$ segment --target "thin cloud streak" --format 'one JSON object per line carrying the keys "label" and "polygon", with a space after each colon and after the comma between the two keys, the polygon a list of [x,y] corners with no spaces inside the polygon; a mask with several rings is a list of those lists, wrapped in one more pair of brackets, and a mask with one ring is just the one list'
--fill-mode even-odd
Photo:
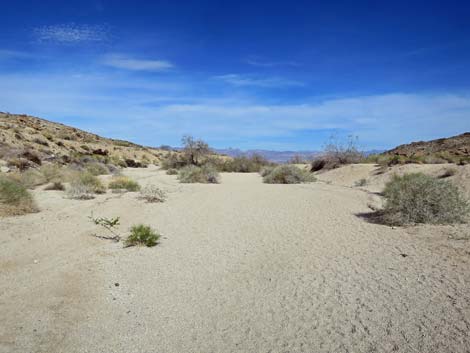
{"label": "thin cloud streak", "polygon": [[248,86],[271,88],[290,86],[303,86],[304,84],[300,82],[276,77],[269,77],[265,78],[255,77],[245,75],[233,74],[228,74],[224,75],[214,76],[213,78],[227,83],[232,85],[241,87]]}
{"label": "thin cloud streak", "polygon": [[37,41],[41,43],[44,42],[49,42],[59,44],[76,44],[90,42],[103,42],[109,39],[107,26],[101,25],[86,25],[84,24],[78,25],[74,23],[70,23],[66,24],[62,24],[38,27],[33,30],[33,34]]}
{"label": "thin cloud streak", "polygon": [[136,71],[165,71],[174,68],[174,65],[168,61],[163,60],[159,60],[137,59],[125,56],[124,55],[112,54],[113,55],[108,55],[103,58],[102,62],[104,65],[120,69]]}

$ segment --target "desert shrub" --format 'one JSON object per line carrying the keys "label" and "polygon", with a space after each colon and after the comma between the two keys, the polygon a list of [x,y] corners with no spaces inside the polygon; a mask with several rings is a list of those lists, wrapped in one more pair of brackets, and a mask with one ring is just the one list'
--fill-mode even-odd
{"label": "desert shrub", "polygon": [[255,154],[249,157],[245,156],[235,157],[233,159],[229,159],[225,161],[220,165],[219,170],[226,172],[237,172],[246,173],[259,172],[263,166],[273,165],[263,157],[259,155]]}
{"label": "desert shrub", "polygon": [[179,171],[178,178],[181,183],[219,183],[219,175],[217,170],[213,166],[209,165],[204,165],[201,167],[190,165],[183,168]]}
{"label": "desert shrub", "polygon": [[43,185],[43,184],[47,183],[47,181],[42,173],[37,169],[28,169],[20,173],[15,173],[15,178],[24,186],[29,189],[31,189],[39,185]]}
{"label": "desert shrub", "polygon": [[457,187],[448,181],[439,179],[419,173],[415,173],[402,176],[395,176],[386,185],[383,193],[386,200],[384,211],[384,220],[389,223],[398,225],[416,223],[448,224],[453,223],[462,222],[469,210],[467,201],[463,199]]}
{"label": "desert shrub", "polygon": [[185,135],[181,140],[183,147],[181,151],[184,159],[187,163],[187,165],[201,165],[202,160],[210,155],[211,151],[208,144],[204,141],[200,139],[195,139],[191,136]]}
{"label": "desert shrub", "polygon": [[310,173],[295,166],[291,165],[281,165],[272,169],[272,171],[268,174],[263,177],[263,182],[271,184],[294,184],[310,182],[316,181],[315,180],[314,176]]}
{"label": "desert shrub", "polygon": [[168,175],[176,175],[178,174],[178,170],[173,168],[171,168],[167,170],[166,173]]}
{"label": "desert shrub", "polygon": [[44,146],[49,146],[48,142],[47,141],[40,138],[35,138],[34,137],[33,142]]}
{"label": "desert shrub", "polygon": [[45,182],[52,182],[59,181],[63,176],[63,171],[61,167],[57,164],[45,164],[39,168],[39,170],[41,174],[44,178]]}
{"label": "desert shrub", "polygon": [[63,183],[61,182],[53,182],[53,183],[49,185],[44,189],[47,190],[51,190],[64,191],[65,189],[65,187]]}
{"label": "desert shrub", "polygon": [[175,153],[169,153],[167,156],[162,159],[161,164],[162,169],[170,170],[171,169],[179,169],[189,164],[187,162],[181,154]]}
{"label": "desert shrub", "polygon": [[152,247],[158,244],[158,240],[162,236],[156,232],[150,227],[142,224],[138,224],[131,227],[131,232],[129,236],[126,240],[125,245],[127,246],[144,245],[148,247]]}
{"label": "desert shrub", "polygon": [[322,158],[316,158],[318,159],[314,159],[311,164],[311,172],[315,172],[321,170],[325,167],[326,163],[326,160]]}
{"label": "desert shrub", "polygon": [[358,163],[364,160],[364,154],[357,148],[357,137],[349,136],[345,142],[341,141],[333,135],[324,146],[324,150],[321,157],[315,159],[311,166],[311,171],[317,171],[323,169],[333,169],[341,166],[342,165]]}
{"label": "desert shrub", "polygon": [[117,177],[113,177],[108,186],[109,188],[114,190],[117,189],[125,190],[130,191],[136,191],[140,190],[140,185],[135,181],[127,177],[123,176],[119,176]]}
{"label": "desert shrub", "polygon": [[271,173],[274,168],[274,166],[266,166],[262,168],[261,168],[260,172],[259,172],[262,177],[264,177]]}
{"label": "desert shrub", "polygon": [[86,185],[79,183],[71,183],[69,187],[67,188],[66,193],[68,197],[72,199],[83,200],[87,200],[92,199],[95,197],[94,193],[90,187]]}
{"label": "desert shrub", "polygon": [[105,164],[99,163],[91,163],[86,165],[86,171],[93,175],[97,176],[100,175],[105,175],[109,174],[109,170]]}
{"label": "desert shrub", "polygon": [[89,173],[85,172],[80,172],[74,175],[69,188],[67,189],[67,193],[70,198],[79,199],[89,199],[94,197],[93,194],[101,194],[106,192],[106,188],[99,179],[95,176]]}
{"label": "desert shrub", "polygon": [[0,176],[0,215],[4,216],[15,215],[20,215],[38,211],[31,193],[26,188],[26,187],[17,181],[5,176]]}
{"label": "desert shrub", "polygon": [[21,171],[23,171],[31,167],[31,162],[25,158],[15,158],[8,160],[8,162],[7,163],[9,167],[13,167]]}
{"label": "desert shrub", "polygon": [[166,193],[155,185],[148,185],[141,189],[140,193],[140,197],[148,202],[164,202],[166,199]]}
{"label": "desert shrub", "polygon": [[30,150],[26,150],[21,154],[21,158],[22,157],[38,165],[42,165],[42,161],[39,155],[35,152]]}

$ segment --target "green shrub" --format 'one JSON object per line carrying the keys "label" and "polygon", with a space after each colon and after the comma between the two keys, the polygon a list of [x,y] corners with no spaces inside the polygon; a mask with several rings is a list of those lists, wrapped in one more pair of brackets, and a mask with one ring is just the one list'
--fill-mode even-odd
{"label": "green shrub", "polygon": [[148,247],[152,247],[158,244],[158,240],[162,236],[156,232],[149,226],[144,225],[140,223],[139,225],[135,225],[131,227],[131,233],[126,240],[125,245],[127,246],[144,245]]}
{"label": "green shrub", "polygon": [[0,176],[0,215],[4,216],[15,215],[20,215],[38,211],[32,196],[25,186],[15,180],[4,176]]}
{"label": "green shrub", "polygon": [[315,181],[315,177],[310,173],[295,166],[291,165],[281,165],[272,169],[270,173],[265,175],[263,178],[263,183],[278,184],[295,184],[302,183],[311,182]]}
{"label": "green shrub", "polygon": [[386,201],[384,211],[384,220],[389,223],[399,225],[417,223],[447,224],[463,222],[469,210],[469,206],[466,200],[463,199],[457,187],[448,181],[439,179],[419,173],[415,173],[402,176],[395,176],[385,185],[384,194]]}
{"label": "green shrub", "polygon": [[209,165],[205,165],[201,167],[196,166],[190,165],[183,168],[179,171],[178,178],[181,183],[219,183],[219,175],[217,171],[213,166]]}
{"label": "green shrub", "polygon": [[127,177],[123,176],[117,176],[119,177],[115,177],[110,181],[109,186],[110,189],[118,189],[130,191],[139,191],[140,189],[140,185],[135,181]]}
{"label": "green shrub", "polygon": [[166,193],[155,185],[146,185],[140,192],[140,197],[148,202],[164,202],[166,199]]}

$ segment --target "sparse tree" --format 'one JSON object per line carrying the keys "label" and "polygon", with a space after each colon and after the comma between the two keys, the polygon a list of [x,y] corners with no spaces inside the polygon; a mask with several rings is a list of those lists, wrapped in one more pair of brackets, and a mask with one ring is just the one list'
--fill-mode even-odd
{"label": "sparse tree", "polygon": [[201,159],[211,153],[209,146],[207,143],[200,139],[196,140],[192,136],[186,135],[182,138],[183,151],[182,149],[183,154],[188,163],[194,165],[200,165]]}

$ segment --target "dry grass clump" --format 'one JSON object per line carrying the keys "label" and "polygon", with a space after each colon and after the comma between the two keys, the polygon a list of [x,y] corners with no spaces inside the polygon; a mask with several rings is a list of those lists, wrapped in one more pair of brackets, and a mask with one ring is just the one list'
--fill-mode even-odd
{"label": "dry grass clump", "polygon": [[383,212],[383,218],[387,223],[399,225],[418,223],[447,224],[463,222],[469,211],[469,207],[468,203],[461,195],[457,187],[448,181],[439,179],[419,173],[414,173],[401,176],[395,176],[386,185],[384,191],[384,195],[386,202]]}
{"label": "dry grass clump", "polygon": [[17,181],[5,176],[0,176],[0,216],[4,216],[21,215],[39,211],[30,192],[26,188],[26,187]]}
{"label": "dry grass clump", "polygon": [[69,198],[76,199],[90,199],[94,198],[94,194],[102,194],[106,192],[106,188],[99,179],[95,176],[89,173],[85,172],[78,172],[73,178],[70,184],[70,186],[67,190],[67,194]]}
{"label": "dry grass clump", "polygon": [[154,203],[157,202],[164,202],[166,199],[166,193],[155,185],[148,185],[141,189],[140,193],[140,197],[148,202]]}
{"label": "dry grass clump", "polygon": [[111,172],[110,171],[106,165],[102,163],[96,162],[97,163],[93,163],[87,164],[85,168],[87,172],[91,174],[96,176],[103,175],[107,175]]}
{"label": "dry grass clump", "polygon": [[263,183],[276,184],[294,184],[312,182],[316,180],[314,176],[310,173],[295,166],[291,165],[281,165],[272,169],[270,173],[266,174],[263,178]]}
{"label": "dry grass clump", "polygon": [[162,236],[156,232],[150,227],[142,224],[138,224],[131,227],[131,233],[124,243],[126,247],[138,245],[144,245],[148,247],[152,247],[158,244],[158,240]]}
{"label": "dry grass clump", "polygon": [[127,177],[123,176],[116,176],[118,177],[113,177],[108,186],[110,189],[117,190],[125,190],[134,192],[135,191],[139,191],[140,189],[140,185],[135,181]]}
{"label": "dry grass clump", "polygon": [[178,178],[181,183],[219,183],[219,174],[217,170],[213,166],[209,165],[204,165],[201,167],[190,165],[183,168],[179,171]]}

